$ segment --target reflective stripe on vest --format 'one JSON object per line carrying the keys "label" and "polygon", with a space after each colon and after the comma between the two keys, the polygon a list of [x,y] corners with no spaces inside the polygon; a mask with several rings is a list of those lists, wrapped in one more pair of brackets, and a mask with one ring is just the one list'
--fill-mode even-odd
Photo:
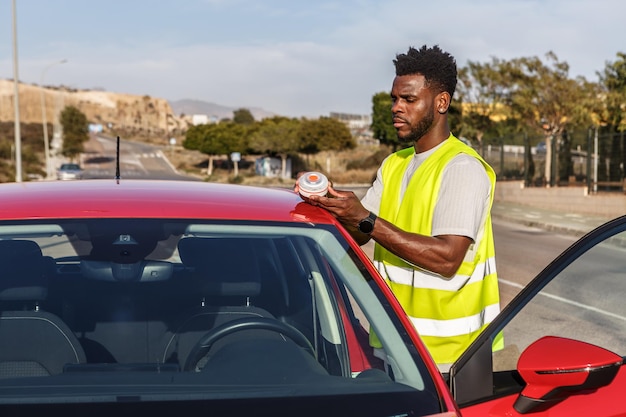
{"label": "reflective stripe on vest", "polygon": [[[499,295],[495,262],[495,251],[489,212],[475,241],[471,246],[461,266],[453,278],[447,279],[412,265],[376,244],[374,257],[376,266],[383,276],[387,277],[389,285],[420,334],[436,363],[453,363],[484,328],[499,312]],[[405,194],[420,197],[400,199],[400,191],[402,178],[414,154],[414,148],[403,149],[389,157],[382,168],[384,186],[379,216],[389,221],[405,231],[432,236],[432,222],[443,171],[448,163],[459,153],[465,153],[478,159],[484,166],[491,183],[491,199],[493,199],[495,184],[495,174],[492,168],[472,149],[451,135],[429,158],[420,165],[409,182]]]}

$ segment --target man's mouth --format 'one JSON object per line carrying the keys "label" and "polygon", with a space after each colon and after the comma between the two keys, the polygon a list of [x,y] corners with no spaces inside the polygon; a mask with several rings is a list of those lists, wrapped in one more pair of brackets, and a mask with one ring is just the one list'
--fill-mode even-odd
{"label": "man's mouth", "polygon": [[393,125],[395,128],[399,128],[407,124],[407,121],[399,118],[393,118]]}

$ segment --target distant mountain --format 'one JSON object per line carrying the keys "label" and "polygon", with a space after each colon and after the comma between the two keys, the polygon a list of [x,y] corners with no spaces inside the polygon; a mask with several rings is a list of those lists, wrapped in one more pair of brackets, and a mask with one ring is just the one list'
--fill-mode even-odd
{"label": "distant mountain", "polygon": [[248,109],[256,120],[260,120],[266,118],[275,116],[276,114],[260,108],[240,106],[241,107],[230,107],[221,105],[214,103],[191,99],[180,99],[182,100],[168,101],[173,112],[177,116],[183,114],[187,116],[198,115],[205,115],[219,119],[228,118],[233,118],[233,112],[241,108],[245,108]]}

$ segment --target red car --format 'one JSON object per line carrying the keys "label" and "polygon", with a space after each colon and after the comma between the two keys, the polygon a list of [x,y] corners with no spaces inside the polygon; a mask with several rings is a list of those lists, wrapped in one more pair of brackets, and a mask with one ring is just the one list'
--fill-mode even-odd
{"label": "red car", "polygon": [[[626,411],[616,400],[625,385],[621,356],[591,344],[572,340],[566,329],[583,339],[594,329],[584,321],[600,314],[607,347],[618,352],[624,329],[624,314],[605,314],[615,306],[623,310],[623,303],[582,311],[583,298],[556,309],[575,324],[563,321],[561,331],[539,327],[539,320],[553,321],[544,303],[562,302],[588,283],[618,282],[624,268],[587,274],[566,296],[551,290],[551,297],[539,297],[550,279],[562,276],[565,263],[626,227],[626,219],[615,221],[567,253],[530,284],[447,374],[440,374],[403,311],[363,251],[329,213],[307,204],[290,190],[182,181],[87,180],[76,182],[9,183],[0,187],[0,415],[168,415],[283,415],[428,416],[519,415],[618,415]],[[491,339],[503,331],[507,348],[491,354]],[[522,305],[531,306],[539,298],[534,314],[516,323]],[[368,340],[369,329],[375,329],[383,348],[373,349]]]}

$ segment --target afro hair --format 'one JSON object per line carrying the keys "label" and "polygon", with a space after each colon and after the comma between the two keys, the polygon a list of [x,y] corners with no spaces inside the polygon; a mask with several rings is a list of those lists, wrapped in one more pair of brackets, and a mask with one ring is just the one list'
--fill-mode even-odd
{"label": "afro hair", "polygon": [[396,76],[412,75],[419,74],[424,75],[427,87],[437,89],[437,92],[448,92],[452,97],[455,91],[457,83],[457,69],[456,62],[453,56],[443,51],[436,45],[430,48],[425,45],[418,50],[411,46],[405,54],[397,54],[394,63],[396,71]]}

